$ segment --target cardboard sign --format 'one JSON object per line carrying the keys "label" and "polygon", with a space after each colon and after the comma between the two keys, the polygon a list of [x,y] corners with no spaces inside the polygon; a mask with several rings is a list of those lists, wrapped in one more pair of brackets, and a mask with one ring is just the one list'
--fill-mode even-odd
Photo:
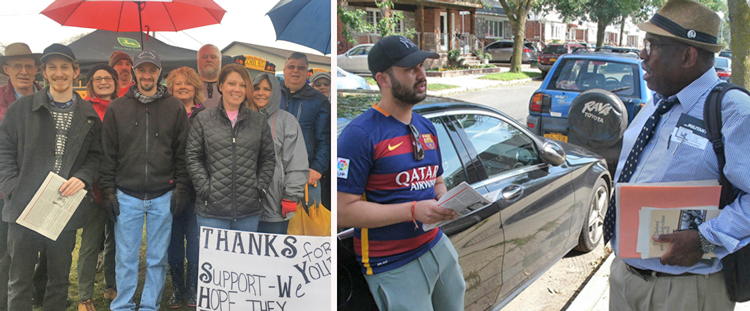
{"label": "cardboard sign", "polygon": [[219,229],[207,227],[200,227],[200,257],[198,271],[197,310],[249,311],[284,310],[331,310],[332,255],[330,237],[323,237],[280,235]]}

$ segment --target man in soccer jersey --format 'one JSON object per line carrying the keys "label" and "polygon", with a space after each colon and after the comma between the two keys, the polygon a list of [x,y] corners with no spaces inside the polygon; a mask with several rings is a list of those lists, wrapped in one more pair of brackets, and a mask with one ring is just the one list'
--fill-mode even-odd
{"label": "man in soccer jersey", "polygon": [[457,218],[456,212],[438,206],[437,201],[447,190],[442,177],[442,161],[435,128],[430,121],[412,111],[413,106],[426,98],[426,77],[423,63],[426,58],[438,58],[436,53],[422,51],[410,40],[401,36],[388,36],[375,43],[368,56],[368,65],[381,90],[382,99],[370,109],[352,121],[343,131],[338,140],[338,164],[337,168],[338,190],[338,227],[355,227],[354,241],[355,251],[370,289],[380,310],[463,310],[465,285],[457,254],[449,239],[437,228],[424,232],[422,225]]}

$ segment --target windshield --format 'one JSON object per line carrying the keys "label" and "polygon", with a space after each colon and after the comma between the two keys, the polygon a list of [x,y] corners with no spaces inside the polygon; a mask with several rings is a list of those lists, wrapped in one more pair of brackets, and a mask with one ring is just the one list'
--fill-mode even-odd
{"label": "windshield", "polygon": [[545,54],[564,54],[567,52],[565,46],[561,45],[550,45],[546,47],[545,47],[542,53]]}
{"label": "windshield", "polygon": [[730,68],[729,59],[725,58],[717,57],[715,59],[715,67],[724,68]]}
{"label": "windshield", "polygon": [[637,98],[640,91],[638,81],[639,73],[637,64],[633,64],[602,60],[583,59],[568,58],[562,60],[550,82],[550,88],[565,91],[567,90],[580,92],[594,88],[599,88],[609,90],[613,90],[620,89],[614,93],[620,96],[633,97]]}

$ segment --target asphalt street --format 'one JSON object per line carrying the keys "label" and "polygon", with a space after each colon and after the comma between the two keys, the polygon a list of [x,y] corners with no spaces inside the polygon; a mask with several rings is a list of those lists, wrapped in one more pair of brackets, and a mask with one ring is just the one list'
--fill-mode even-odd
{"label": "asphalt street", "polygon": [[502,111],[523,124],[526,124],[526,118],[528,115],[528,107],[529,101],[534,91],[538,89],[542,82],[540,79],[525,83],[485,89],[471,92],[467,92],[458,94],[448,95],[445,97],[453,98],[465,101],[489,106]]}

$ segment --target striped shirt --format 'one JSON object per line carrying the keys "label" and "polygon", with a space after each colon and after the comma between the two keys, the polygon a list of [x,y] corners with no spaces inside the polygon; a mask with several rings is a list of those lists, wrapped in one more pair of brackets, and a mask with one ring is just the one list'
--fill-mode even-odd
{"label": "striped shirt", "polygon": [[[420,132],[420,142],[425,152],[424,160],[416,161],[413,154],[412,135],[407,125],[390,116],[387,112],[375,105],[351,122],[343,131],[338,140],[338,191],[364,196],[367,201],[383,204],[394,204],[431,199],[435,198],[434,184],[443,172],[435,128],[430,121],[413,112],[411,123]],[[377,228],[355,228],[354,237],[354,248],[364,273],[368,275],[376,274],[398,268],[414,260],[431,249],[443,234],[438,228],[424,232],[420,222],[417,229],[413,222],[403,222]]]}
{"label": "striped shirt", "polygon": [[[697,148],[687,144],[676,144],[668,141],[680,117],[685,114],[703,121],[704,103],[709,93],[720,81],[714,69],[712,68],[675,95],[680,101],[672,109],[663,115],[656,129],[656,133],[643,150],[639,164],[629,182],[634,183],[649,183],[719,179],[717,157],[709,141],[704,148]],[[737,199],[723,209],[718,217],[705,222],[699,226],[700,233],[710,242],[717,245],[714,251],[720,259],[750,243],[750,195],[750,162],[746,158],[750,152],[750,138],[747,134],[750,127],[750,97],[740,91],[734,90],[727,93],[722,102],[722,134],[724,139],[726,163],[724,170],[725,175],[735,188],[740,190]],[[720,260],[702,260],[690,267],[661,265],[659,257],[647,259],[623,259],[628,265],[638,268],[673,274],[691,273],[700,274],[707,274],[720,271],[722,267]],[[624,134],[623,145],[615,178],[617,180],[627,157],[640,131],[647,119],[656,109],[656,104],[665,98],[657,93],[634,119]],[[613,237],[613,246],[617,237]]]}

